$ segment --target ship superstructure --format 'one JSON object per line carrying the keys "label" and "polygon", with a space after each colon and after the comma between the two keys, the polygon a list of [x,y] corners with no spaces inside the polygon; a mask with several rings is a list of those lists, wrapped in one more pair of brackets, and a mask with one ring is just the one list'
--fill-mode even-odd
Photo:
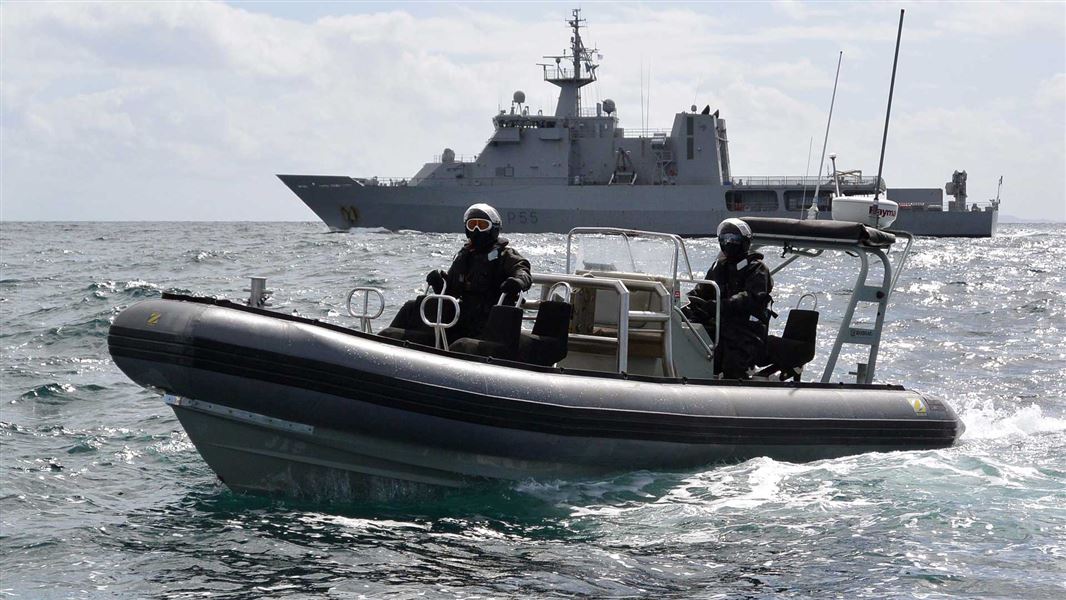
{"label": "ship superstructure", "polygon": [[[604,99],[587,108],[582,102],[581,89],[596,80],[597,51],[586,47],[581,35],[584,23],[577,8],[567,22],[571,30],[570,49],[541,63],[544,80],[560,88],[555,114],[531,113],[522,91],[515,92],[509,110],[502,110],[492,118],[494,130],[481,153],[466,159],[447,147],[434,162],[427,163],[410,179],[299,175],[278,175],[333,231],[365,226],[426,231],[454,231],[461,212],[472,203],[487,202],[499,208],[508,232],[565,232],[577,226],[607,226],[668,231],[687,236],[712,235],[721,219],[737,215],[800,217],[811,204],[816,186],[821,189],[817,203],[822,215],[830,215],[832,177],[800,177],[734,176],[731,171],[726,121],[708,107],[676,113],[670,130],[627,130],[620,125],[614,100]],[[896,226],[920,235],[989,236],[996,229],[996,209],[943,211],[940,189],[887,190],[888,196],[902,205]],[[843,194],[869,194],[884,183],[854,170],[839,178]]]}

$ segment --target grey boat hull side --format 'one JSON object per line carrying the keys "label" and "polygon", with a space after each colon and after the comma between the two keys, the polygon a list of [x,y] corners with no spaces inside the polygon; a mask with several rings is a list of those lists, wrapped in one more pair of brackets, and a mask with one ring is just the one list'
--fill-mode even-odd
{"label": "grey boat hull side", "polygon": [[[800,213],[780,210],[753,213],[727,210],[723,199],[726,187],[714,184],[649,186],[611,185],[553,185],[547,184],[516,186],[495,185],[475,186],[364,186],[347,176],[278,175],[281,180],[333,231],[344,231],[354,227],[379,227],[391,230],[456,231],[463,212],[470,204],[488,202],[500,211],[505,231],[521,233],[564,233],[575,227],[612,227],[669,232],[684,236],[712,236],[719,222],[729,217],[748,216],[798,218]],[[902,211],[893,228],[908,231],[916,235],[943,236],[988,237],[994,233],[998,212]]]}
{"label": "grey boat hull side", "polygon": [[474,479],[574,478],[641,469],[680,469],[759,456],[802,461],[875,451],[949,447],[962,432],[962,424],[947,404],[898,387],[807,384],[761,384],[739,385],[587,375],[543,368],[522,368],[476,358],[416,349],[350,330],[233,305],[166,299],[141,302],[120,313],[112,327],[108,343],[116,364],[136,383],[178,397],[170,402],[204,459],[235,490],[291,493],[295,487],[318,495],[331,486],[367,489],[402,481],[414,485],[457,486]]}
{"label": "grey boat hull side", "polygon": [[990,237],[995,235],[998,225],[999,210],[965,211],[954,212],[950,211],[899,210],[898,216],[891,229],[910,232],[915,235],[943,237]]}

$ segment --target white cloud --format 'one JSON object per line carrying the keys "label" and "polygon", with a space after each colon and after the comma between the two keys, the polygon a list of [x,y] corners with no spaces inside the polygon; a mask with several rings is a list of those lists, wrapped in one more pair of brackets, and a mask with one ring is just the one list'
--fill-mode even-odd
{"label": "white cloud", "polygon": [[[271,174],[281,172],[408,176],[447,146],[467,155],[478,152],[491,132],[490,116],[520,88],[534,107],[554,111],[556,89],[542,81],[536,62],[566,46],[568,6],[554,5],[520,14],[492,5],[458,5],[421,17],[407,5],[380,12],[363,12],[360,5],[337,5],[339,14],[303,22],[216,3],[4,4],[2,26],[3,212],[11,218],[314,218]],[[598,83],[585,89],[587,99],[614,98],[625,128],[639,127],[641,95],[651,94],[649,126],[668,127],[675,112],[694,103],[720,109],[729,122],[734,172],[747,175],[803,172],[809,138],[821,139],[838,50],[846,51],[831,145],[848,165],[875,169],[898,8],[892,5],[790,4],[751,8],[741,5],[592,5],[583,13],[589,20],[587,39],[605,54]],[[1062,173],[1064,80],[1062,5],[909,4],[886,177],[898,185],[940,186],[954,168],[967,168],[975,184],[1005,169]],[[1044,214],[1066,190],[1026,189],[1019,176],[1014,214]],[[1025,43],[1059,51],[1022,63],[1032,52]],[[145,189],[169,202],[145,203]],[[641,66],[651,70],[651,85],[641,83]],[[253,197],[256,211],[250,217],[246,204]]]}
{"label": "white cloud", "polygon": [[932,27],[950,38],[958,35],[988,37],[1021,36],[1050,32],[1060,34],[1066,29],[1066,5],[1060,2],[971,2],[973,3],[941,4],[941,7],[951,9],[941,11],[941,16],[933,21]]}
{"label": "white cloud", "polygon": [[1059,73],[1051,77],[1043,80],[1038,83],[1034,99],[1036,106],[1043,108],[1054,108],[1062,111],[1066,102],[1066,73]]}

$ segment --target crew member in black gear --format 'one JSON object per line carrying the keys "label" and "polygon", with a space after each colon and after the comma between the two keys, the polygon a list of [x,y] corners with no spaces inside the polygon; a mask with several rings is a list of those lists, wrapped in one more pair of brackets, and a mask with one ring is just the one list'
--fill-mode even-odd
{"label": "crew member in black gear", "polygon": [[[442,292],[459,300],[460,308],[459,322],[446,333],[450,341],[465,337],[477,337],[485,323],[492,306],[499,301],[501,294],[505,295],[504,301],[515,305],[521,292],[529,289],[532,283],[529,262],[510,246],[508,239],[500,237],[502,221],[498,212],[488,204],[480,203],[471,206],[464,212],[463,221],[467,241],[455,256],[449,270],[431,270],[425,279],[437,294]],[[393,321],[392,327],[424,328],[418,313],[418,300],[406,303]],[[445,304],[445,322],[451,319],[449,305]],[[426,311],[431,315],[436,315],[434,311]]]}
{"label": "crew member in black gear", "polygon": [[[721,253],[706,274],[705,279],[716,282],[722,293],[720,342],[715,354],[715,370],[727,379],[747,379],[749,371],[765,352],[771,304],[772,279],[760,253],[751,251],[752,231],[746,222],[736,218],[723,220],[717,231]],[[715,292],[711,285],[701,284],[689,293],[690,304],[683,310],[690,319],[704,324],[713,336],[715,313]]]}

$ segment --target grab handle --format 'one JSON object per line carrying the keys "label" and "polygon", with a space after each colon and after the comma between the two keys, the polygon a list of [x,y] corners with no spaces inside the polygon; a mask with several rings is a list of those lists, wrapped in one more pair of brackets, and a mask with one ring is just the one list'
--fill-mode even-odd
{"label": "grab handle", "polygon": [[[427,295],[438,294],[427,281],[426,286],[423,295]],[[440,294],[446,294],[447,288],[447,280],[445,279],[442,283]]]}
{"label": "grab handle", "polygon": [[558,295],[563,302],[569,303],[573,293],[573,288],[569,283],[561,281],[552,285],[548,290],[546,295],[546,299],[550,299],[558,288],[564,291]]}
{"label": "grab handle", "polygon": [[818,295],[815,293],[806,293],[801,295],[796,304],[796,309],[799,309],[800,305],[804,299],[809,297],[813,299],[814,305],[813,310],[817,312],[818,302]]}
{"label": "grab handle", "polygon": [[[360,319],[360,328],[365,333],[373,333],[372,328],[371,321],[381,316],[385,307],[385,300],[381,290],[373,287],[360,286],[352,289],[349,293],[347,299],[347,309],[349,316]],[[354,296],[360,292],[364,293],[362,311],[357,313],[353,310],[352,303]],[[371,294],[376,296],[379,304],[375,313],[370,314],[369,305],[369,301]]]}
{"label": "grab handle", "polygon": [[[419,309],[419,315],[423,323],[434,330],[435,334],[435,347],[439,349],[448,350],[449,344],[446,334],[446,330],[454,326],[458,322],[460,311],[459,302],[453,297],[442,294],[427,294],[421,302]],[[427,302],[431,299],[438,299],[437,303],[436,320],[431,322],[425,313]],[[443,323],[443,301],[448,301],[454,306],[455,312],[452,320],[447,323]]]}

